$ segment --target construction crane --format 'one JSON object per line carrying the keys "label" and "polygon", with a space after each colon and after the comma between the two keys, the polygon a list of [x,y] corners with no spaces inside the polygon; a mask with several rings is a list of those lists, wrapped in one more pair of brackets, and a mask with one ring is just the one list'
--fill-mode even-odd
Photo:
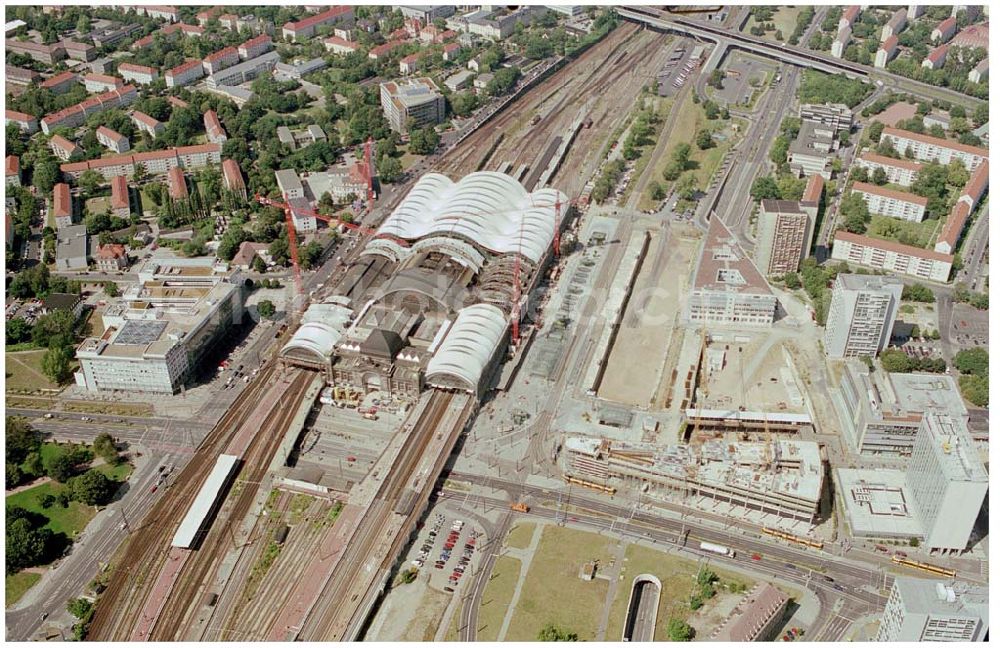
{"label": "construction crane", "polygon": [[[312,217],[328,223],[332,223],[369,235],[390,239],[405,246],[409,245],[407,241],[391,235],[377,232],[377,230],[342,219],[335,216],[325,215],[308,208],[293,208],[288,202],[275,200],[258,193],[255,198],[259,204],[277,208],[283,210],[286,220],[290,256],[293,264],[296,293],[304,298],[304,290],[302,286],[297,237],[294,219],[295,215]],[[305,305],[301,302],[300,307]]]}

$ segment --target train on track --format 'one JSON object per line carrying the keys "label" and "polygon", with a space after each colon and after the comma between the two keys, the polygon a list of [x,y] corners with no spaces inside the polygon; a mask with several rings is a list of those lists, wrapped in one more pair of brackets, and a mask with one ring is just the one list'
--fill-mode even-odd
{"label": "train on track", "polygon": [[937,575],[951,578],[955,576],[957,572],[952,569],[945,568],[928,563],[921,562],[898,555],[892,556],[892,562],[896,564],[909,567]]}
{"label": "train on track", "polygon": [[806,538],[768,527],[761,527],[762,534],[788,541],[797,544],[817,549],[821,549],[825,546],[823,541]]}

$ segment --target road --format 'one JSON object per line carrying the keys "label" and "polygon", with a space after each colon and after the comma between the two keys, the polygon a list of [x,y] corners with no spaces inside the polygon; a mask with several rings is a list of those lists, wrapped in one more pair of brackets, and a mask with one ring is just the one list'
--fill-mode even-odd
{"label": "road", "polygon": [[654,28],[675,30],[687,35],[698,36],[716,41],[720,45],[735,46],[794,65],[832,73],[842,73],[854,78],[875,79],[892,88],[928,99],[937,99],[961,105],[969,109],[974,108],[983,101],[956,91],[916,81],[882,70],[834,58],[828,54],[813,51],[804,47],[772,42],[747,34],[727,31],[713,25],[667,14],[657,18],[620,6],[615,9],[624,18],[648,24]]}

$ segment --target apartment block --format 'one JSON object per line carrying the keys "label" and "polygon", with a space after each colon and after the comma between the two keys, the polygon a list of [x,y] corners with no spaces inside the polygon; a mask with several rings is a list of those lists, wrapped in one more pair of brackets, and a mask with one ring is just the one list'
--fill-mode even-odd
{"label": "apartment block", "polygon": [[758,269],[767,276],[780,275],[790,272],[797,272],[800,263],[808,254],[811,243],[816,214],[815,208],[811,210],[796,201],[776,200],[761,200],[757,221],[757,237],[755,251],[755,262]]}
{"label": "apartment block", "polygon": [[953,254],[957,249],[959,240],[971,213],[975,210],[986,191],[989,181],[989,164],[986,160],[973,173],[964,188],[961,195],[949,215],[935,245],[935,251],[947,254]]}
{"label": "apartment block", "polygon": [[330,25],[353,26],[354,20],[353,6],[335,6],[326,11],[314,15],[300,21],[286,23],[282,29],[282,37],[292,39],[313,37],[319,25]]}
{"label": "apartment block", "polygon": [[202,62],[203,69],[205,74],[214,74],[226,68],[236,64],[240,61],[239,53],[235,47],[229,46],[206,56]]}
{"label": "apartment block", "polygon": [[904,7],[895,12],[883,27],[880,40],[884,42],[893,36],[896,36],[906,28],[908,20],[907,11]]}
{"label": "apartment block", "polygon": [[948,281],[953,261],[952,255],[856,234],[841,230],[835,233],[832,258],[876,269],[880,269],[941,283]]}
{"label": "apartment block", "polygon": [[49,142],[49,148],[55,156],[64,161],[69,161],[75,155],[82,154],[82,149],[73,142],[60,135],[57,134],[52,136]]}
{"label": "apartment block", "polygon": [[979,83],[985,82],[989,76],[989,62],[988,58],[985,58],[971,70],[968,75],[968,80],[972,82]]}
{"label": "apartment block", "polygon": [[842,29],[846,27],[849,27],[855,23],[860,15],[861,11],[861,7],[857,5],[852,5],[844,8],[838,25],[838,29]]}
{"label": "apartment block", "polygon": [[842,26],[833,40],[831,46],[831,55],[836,58],[842,59],[846,50],[851,43],[852,35],[852,30],[850,26]]}
{"label": "apartment block", "polygon": [[866,203],[871,213],[888,216],[912,222],[921,222],[924,218],[928,199],[921,196],[872,184],[860,182],[854,182],[851,187],[851,192],[860,194]]}
{"label": "apartment block", "polygon": [[123,135],[104,126],[100,126],[96,131],[96,136],[99,143],[114,152],[120,154],[124,153],[130,149],[130,144],[128,138]]}
{"label": "apartment block", "polygon": [[883,612],[880,626],[874,642],[985,642],[989,629],[989,587],[957,581],[946,582],[902,576],[896,576]]}
{"label": "apartment block", "polygon": [[350,54],[361,48],[357,43],[346,40],[344,38],[337,36],[333,36],[324,40],[324,44],[327,51],[339,54]]}
{"label": "apartment block", "polygon": [[95,59],[97,55],[97,49],[90,43],[82,43],[67,39],[63,39],[60,44],[66,53],[67,57],[75,61],[89,62]]}
{"label": "apartment block", "polygon": [[162,133],[165,129],[164,124],[147,114],[137,110],[131,113],[132,121],[138,129],[145,132],[154,139]]}
{"label": "apartment block", "polygon": [[159,72],[156,68],[130,63],[121,63],[118,67],[118,72],[123,79],[142,85],[148,85],[153,83],[159,79]]}
{"label": "apartment block", "polygon": [[238,48],[238,54],[240,59],[246,60],[256,58],[272,50],[273,48],[273,43],[270,37],[264,33],[241,44]]}
{"label": "apartment block", "polygon": [[[20,169],[20,163],[19,158],[15,155],[8,155],[5,159],[5,187],[21,186]],[[8,231],[8,238],[10,238],[10,234]],[[9,195],[7,199],[11,199]]]}
{"label": "apartment block", "polygon": [[950,48],[948,44],[943,44],[932,49],[923,60],[921,64],[922,67],[933,70],[937,70],[942,68],[947,58],[947,54]]}
{"label": "apartment block", "polygon": [[906,187],[911,186],[916,179],[923,165],[919,163],[904,159],[899,159],[880,155],[869,150],[857,158],[857,165],[868,170],[869,176],[877,169],[882,169],[889,183]]}
{"label": "apartment block", "polygon": [[912,454],[905,470],[906,481],[913,495],[915,511],[924,531],[924,548],[940,554],[960,553],[966,551],[988,490],[988,477],[965,421],[934,411],[927,411],[924,416],[917,433]]}
{"label": "apartment block", "polygon": [[227,136],[215,110],[209,110],[204,113],[203,119],[207,138],[211,143],[222,145],[227,140]]}
{"label": "apartment block", "polygon": [[418,128],[435,125],[443,121],[445,114],[445,100],[432,80],[426,76],[408,80],[383,83],[380,88],[383,112],[392,129],[398,132],[407,132],[412,127]]}
{"label": "apartment block", "polygon": [[948,42],[956,33],[957,22],[954,17],[949,17],[939,23],[936,28],[932,31],[931,36],[932,41],[936,41],[942,43]]}
{"label": "apartment block", "polygon": [[843,358],[866,356],[875,357],[888,345],[901,298],[903,283],[899,279],[874,275],[839,274],[834,283],[824,338],[824,347],[828,357]]}
{"label": "apartment block", "polygon": [[131,203],[128,182],[126,176],[116,176],[111,179],[111,189],[112,187],[111,202],[112,214],[124,219],[128,219],[131,214]]}
{"label": "apartment block", "polygon": [[233,159],[227,159],[222,161],[223,180],[225,188],[229,191],[241,196],[244,201],[248,198],[245,182],[238,164]]}
{"label": "apartment block", "polygon": [[125,85],[123,80],[117,77],[109,75],[91,73],[84,76],[84,83],[86,92],[95,93],[112,91]]}
{"label": "apartment block", "polygon": [[73,203],[69,185],[65,183],[57,183],[53,188],[53,195],[51,207],[51,215],[59,231],[73,225]]}
{"label": "apartment block", "polygon": [[30,135],[38,131],[38,120],[33,115],[7,109],[5,112],[5,126],[12,123],[17,124],[22,132]]}
{"label": "apartment block", "polygon": [[200,79],[205,75],[205,71],[201,61],[192,59],[167,71],[165,75],[165,79],[167,87],[183,87],[191,84]]}
{"label": "apartment block", "polygon": [[221,163],[221,146],[217,144],[202,144],[161,150],[115,156],[61,165],[62,173],[72,178],[78,178],[85,170],[94,170],[109,180],[115,176],[122,175],[130,178],[134,175],[136,167],[140,167],[149,175],[166,174],[171,168],[194,169]]}
{"label": "apartment block", "polygon": [[36,61],[51,66],[67,58],[67,54],[65,48],[59,43],[49,45],[45,45],[29,41],[20,41],[16,39],[8,38],[5,41],[5,50],[8,51],[21,54],[26,54]]}
{"label": "apartment block", "polygon": [[56,74],[43,81],[39,84],[42,89],[46,89],[56,95],[64,94],[70,90],[74,85],[80,81],[78,75],[69,71],[65,71]]}
{"label": "apartment block", "polygon": [[874,67],[882,69],[886,68],[889,62],[893,60],[898,53],[898,37],[893,35],[882,42],[876,52],[874,60]]}
{"label": "apartment block", "polygon": [[35,71],[10,65],[5,65],[5,78],[7,83],[15,85],[27,85],[41,81],[41,75]]}
{"label": "apartment block", "polygon": [[960,159],[967,169],[972,171],[985,161],[990,156],[988,150],[978,147],[961,144],[953,141],[891,127],[886,127],[883,131],[880,142],[888,141],[901,156],[905,155],[907,149],[911,150],[915,159],[922,161],[934,161],[947,166],[952,159]]}
{"label": "apartment block", "polygon": [[189,196],[189,192],[185,176],[181,167],[172,167],[167,174],[167,184],[169,197],[174,201],[187,199]]}
{"label": "apartment block", "polygon": [[93,96],[79,103],[43,117],[41,121],[42,132],[49,135],[55,127],[74,128],[83,124],[89,116],[114,108],[123,108],[138,100],[138,92],[134,86],[128,85],[108,92]]}

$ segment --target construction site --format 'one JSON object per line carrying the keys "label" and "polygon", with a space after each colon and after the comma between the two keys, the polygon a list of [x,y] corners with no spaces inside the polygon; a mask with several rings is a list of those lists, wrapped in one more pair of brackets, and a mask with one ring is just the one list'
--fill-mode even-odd
{"label": "construction site", "polygon": [[424,514],[433,486],[460,435],[474,418],[483,394],[510,377],[502,367],[519,367],[519,354],[541,320],[528,317],[545,297],[537,290],[552,272],[557,276],[561,230],[573,237],[575,200],[602,161],[599,154],[649,77],[666,55],[666,37],[625,25],[527,92],[435,165],[437,170],[420,178],[375,228],[354,228],[358,239],[344,259],[347,270],[331,278],[293,326],[279,330],[279,349],[210,435],[119,553],[89,632],[97,640],[350,640],[360,636]]}

